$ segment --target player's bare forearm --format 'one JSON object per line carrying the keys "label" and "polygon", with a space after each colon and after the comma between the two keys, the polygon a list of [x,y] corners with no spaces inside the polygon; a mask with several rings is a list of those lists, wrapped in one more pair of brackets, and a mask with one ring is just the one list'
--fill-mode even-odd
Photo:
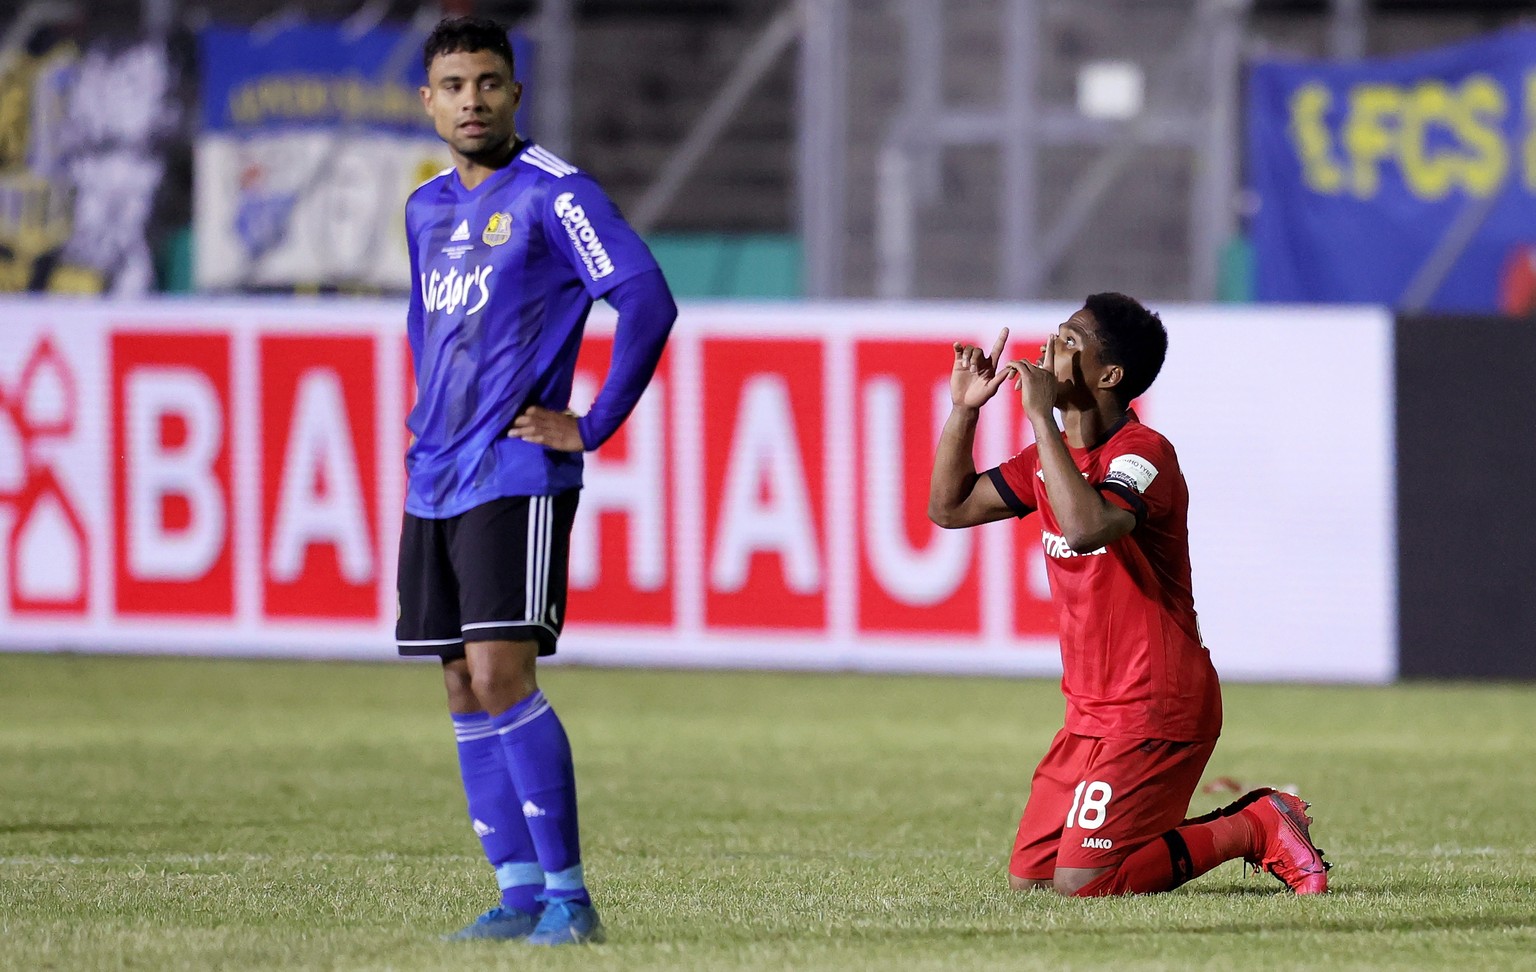
{"label": "player's bare forearm", "polygon": [[980,409],[958,405],[953,407],[940,435],[931,476],[928,515],[934,523],[946,527],[962,525],[950,522],[973,488],[977,477],[973,456],[973,442]]}
{"label": "player's bare forearm", "polygon": [[1083,553],[1098,549],[1131,531],[1135,525],[1134,515],[1107,502],[1099,491],[1086,481],[1074,463],[1051,411],[1031,411],[1029,417],[1035,434],[1044,482],[1050,504],[1067,544],[1076,552]]}
{"label": "player's bare forearm", "polygon": [[979,409],[955,404],[940,435],[931,478],[928,517],[938,526],[949,529],[973,526],[1004,518],[1010,512],[990,481],[978,476],[973,457],[973,446]]}
{"label": "player's bare forearm", "polygon": [[989,356],[976,346],[958,342],[952,345],[953,358],[950,385],[952,410],[940,435],[930,485],[928,516],[936,524],[945,528],[966,527],[1001,519],[1010,512],[991,482],[977,475],[973,457],[974,438],[980,408],[993,397],[1008,376],[999,370],[1009,331],[1002,327]]}

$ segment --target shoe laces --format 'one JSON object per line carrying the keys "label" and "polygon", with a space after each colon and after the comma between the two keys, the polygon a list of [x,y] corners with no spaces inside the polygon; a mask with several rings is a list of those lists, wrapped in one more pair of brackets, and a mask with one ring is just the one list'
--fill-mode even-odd
{"label": "shoe laces", "polygon": [[[1271,869],[1264,867],[1260,861],[1246,856],[1243,860],[1243,875],[1244,879],[1263,873],[1274,873]],[[1323,868],[1324,872],[1330,871],[1334,865],[1324,857],[1326,851],[1320,847],[1315,847]],[[1309,871],[1305,873],[1313,873]]]}
{"label": "shoe laces", "polygon": [[558,912],[563,919],[563,923],[570,924],[577,913],[576,908],[578,904],[574,901],[565,899],[550,901],[541,896],[539,900],[545,906],[539,921],[541,927],[547,921],[559,920],[553,917]]}

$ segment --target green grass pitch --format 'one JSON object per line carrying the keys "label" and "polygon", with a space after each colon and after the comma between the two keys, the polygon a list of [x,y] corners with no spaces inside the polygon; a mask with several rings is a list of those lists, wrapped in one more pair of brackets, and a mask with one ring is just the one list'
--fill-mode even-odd
{"label": "green grass pitch", "polygon": [[[608,946],[541,952],[512,943],[443,943],[437,939],[493,903],[492,880],[465,818],[439,678],[432,666],[0,655],[0,970],[245,970],[830,969],[1471,969],[1536,968],[1536,686],[1228,687],[1226,731],[1207,776],[1295,784],[1315,805],[1315,836],[1335,863],[1332,895],[1298,900],[1267,875],[1246,878],[1232,862],[1173,894],[1087,902],[1006,890],[1005,858],[1032,767],[1059,722],[1063,705],[1052,682],[834,675],[546,669],[543,681],[571,733],[578,766],[588,876],[610,932]],[[1197,811],[1227,800],[1201,794]]]}

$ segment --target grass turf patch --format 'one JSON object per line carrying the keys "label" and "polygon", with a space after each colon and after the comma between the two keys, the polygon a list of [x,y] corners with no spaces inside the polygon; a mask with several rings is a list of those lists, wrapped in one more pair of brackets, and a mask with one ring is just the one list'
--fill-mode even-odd
{"label": "grass turf patch", "polygon": [[[1006,890],[1005,859],[1032,768],[1061,720],[1062,702],[1052,682],[873,676],[547,669],[542,682],[571,734],[578,767],[587,875],[611,935],[608,946],[543,953],[516,944],[437,941],[494,902],[493,880],[467,824],[440,683],[433,666],[0,655],[0,969],[177,970],[749,969],[1220,968],[1524,968],[1536,949],[1536,689],[1524,686],[1228,686],[1226,731],[1206,776],[1294,784],[1315,804],[1315,836],[1336,863],[1332,895],[1298,900],[1267,875],[1248,878],[1232,863],[1169,895],[1086,902]],[[1230,799],[1199,795],[1196,811]]]}

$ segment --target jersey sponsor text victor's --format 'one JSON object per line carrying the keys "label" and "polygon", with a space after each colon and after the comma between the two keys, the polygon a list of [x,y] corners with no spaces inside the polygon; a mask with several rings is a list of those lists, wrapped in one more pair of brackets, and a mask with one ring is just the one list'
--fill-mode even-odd
{"label": "jersey sponsor text victor's", "polygon": [[547,449],[506,435],[515,417],[530,404],[559,411],[568,406],[581,334],[592,304],[629,279],[658,269],[648,249],[592,178],[537,145],[524,142],[512,162],[470,191],[450,168],[417,189],[406,203],[406,228],[414,280],[407,327],[419,394],[407,422],[413,439],[407,454],[408,483],[405,507],[414,516],[436,518],[455,516],[492,499],[520,495],[550,495],[581,485],[582,455]]}

